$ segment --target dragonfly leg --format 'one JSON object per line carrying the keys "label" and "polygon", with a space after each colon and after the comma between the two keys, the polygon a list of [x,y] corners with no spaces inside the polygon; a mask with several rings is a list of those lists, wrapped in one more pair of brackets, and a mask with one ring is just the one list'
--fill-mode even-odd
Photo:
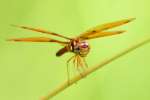
{"label": "dragonfly leg", "polygon": [[76,56],[73,56],[67,60],[67,73],[68,85],[70,85],[70,79],[69,66],[69,62]]}
{"label": "dragonfly leg", "polygon": [[88,65],[84,57],[83,56],[83,61],[86,68],[88,68]]}
{"label": "dragonfly leg", "polygon": [[77,69],[81,77],[85,77],[85,74],[84,76],[82,72],[84,71],[81,71],[81,67],[83,67],[82,61],[80,56],[78,54],[77,56],[77,60],[76,58],[77,62]]}

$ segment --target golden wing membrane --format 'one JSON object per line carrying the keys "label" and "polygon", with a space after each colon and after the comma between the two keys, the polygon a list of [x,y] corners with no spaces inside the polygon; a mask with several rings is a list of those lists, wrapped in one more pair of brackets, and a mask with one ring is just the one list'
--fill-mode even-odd
{"label": "golden wing membrane", "polygon": [[68,44],[68,42],[64,42],[53,39],[44,37],[31,37],[27,38],[23,38],[9,39],[9,41],[25,42],[53,42],[61,44]]}
{"label": "golden wing membrane", "polygon": [[[80,35],[80,36],[78,37],[82,39],[83,37],[83,39],[88,37],[89,35],[93,36],[91,35],[100,34],[104,34],[101,36],[105,36],[104,33],[106,32],[101,32],[112,28],[118,27],[116,26],[121,26],[122,25],[130,22],[136,18],[129,18],[131,19],[126,19],[114,22],[103,24],[104,25],[99,25],[93,28],[88,30]],[[107,37],[107,34],[106,35]]]}
{"label": "golden wing membrane", "polygon": [[52,35],[56,36],[67,39],[71,40],[72,39],[65,36],[52,32],[47,31],[42,29],[29,27],[16,25],[12,25],[12,26],[17,27],[24,29],[25,29],[38,32]]}
{"label": "golden wing membrane", "polygon": [[84,37],[81,39],[92,39],[102,37],[115,35],[120,34],[126,31],[108,31],[106,32],[102,32],[92,35],[86,36],[88,37]]}

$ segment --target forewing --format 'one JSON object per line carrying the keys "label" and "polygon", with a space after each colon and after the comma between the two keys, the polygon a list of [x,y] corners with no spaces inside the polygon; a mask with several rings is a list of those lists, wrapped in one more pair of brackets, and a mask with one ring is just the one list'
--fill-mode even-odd
{"label": "forewing", "polygon": [[85,38],[89,36],[89,35],[93,35],[99,33],[100,33],[105,30],[106,30],[117,27],[118,26],[120,26],[129,22],[130,22],[136,18],[129,18],[131,19],[126,19],[114,22],[108,23],[101,25],[99,25],[93,28],[88,30],[80,35],[79,38]]}
{"label": "forewing", "polygon": [[108,31],[106,32],[100,32],[93,35],[90,35],[86,37],[81,38],[85,40],[92,39],[102,37],[115,35],[120,34],[126,31]]}
{"label": "forewing", "polygon": [[38,32],[52,35],[60,37],[67,39],[69,39],[69,40],[71,39],[67,37],[56,33],[47,31],[42,29],[29,27],[25,26],[13,25],[11,26],[18,27],[24,29],[25,29]]}

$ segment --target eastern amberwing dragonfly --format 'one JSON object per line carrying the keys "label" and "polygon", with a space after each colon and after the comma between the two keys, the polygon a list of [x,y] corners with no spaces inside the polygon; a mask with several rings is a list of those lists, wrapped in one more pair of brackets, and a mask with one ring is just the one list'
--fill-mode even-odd
{"label": "eastern amberwing dragonfly", "polygon": [[25,29],[42,33],[48,34],[59,37],[66,39],[66,41],[61,41],[46,37],[33,37],[25,38],[9,39],[10,41],[25,42],[51,42],[61,44],[63,46],[56,54],[57,57],[61,56],[66,53],[69,52],[71,52],[75,54],[75,55],[71,57],[71,58],[67,60],[67,68],[68,78],[69,76],[68,62],[73,61],[75,67],[79,70],[79,68],[84,67],[88,67],[87,62],[86,64],[85,58],[89,52],[90,51],[90,47],[88,42],[86,41],[88,40],[102,37],[114,35],[120,34],[126,31],[123,30],[119,31],[106,31],[106,30],[114,28],[118,26],[120,26],[129,22],[130,22],[136,18],[129,18],[131,19],[126,19],[114,22],[104,24],[100,25],[99,25],[84,32],[78,36],[73,38],[67,37],[60,34],[59,34],[52,32],[37,28],[33,28],[24,26],[13,25],[13,26]]}

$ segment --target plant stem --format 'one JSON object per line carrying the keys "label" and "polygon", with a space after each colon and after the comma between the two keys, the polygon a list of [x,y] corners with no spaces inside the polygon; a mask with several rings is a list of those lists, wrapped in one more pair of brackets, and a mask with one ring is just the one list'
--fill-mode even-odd
{"label": "plant stem", "polygon": [[83,76],[86,76],[100,68],[101,68],[113,61],[128,53],[149,42],[150,42],[150,38],[148,39],[146,39],[135,44],[130,47],[129,47],[121,52],[113,56],[102,61],[98,64],[92,67],[90,67],[83,72],[82,75],[82,76],[79,74],[75,76],[69,80],[69,84],[68,85],[68,80],[67,80],[54,89],[46,96],[41,99],[42,100],[46,100],[50,99],[61,92],[62,91],[64,90],[78,81],[84,78]]}

